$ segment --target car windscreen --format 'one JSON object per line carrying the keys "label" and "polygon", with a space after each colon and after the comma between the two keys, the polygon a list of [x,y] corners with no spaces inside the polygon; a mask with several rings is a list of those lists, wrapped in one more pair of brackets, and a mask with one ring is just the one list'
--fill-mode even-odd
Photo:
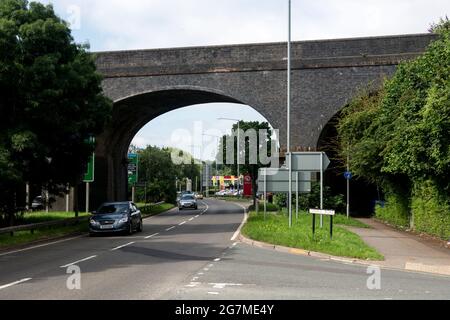
{"label": "car windscreen", "polygon": [[127,213],[129,206],[128,204],[107,204],[109,205],[105,205],[101,206],[97,212],[97,214],[120,214]]}
{"label": "car windscreen", "polygon": [[183,196],[181,200],[194,200],[194,197],[191,195],[187,195],[189,196]]}

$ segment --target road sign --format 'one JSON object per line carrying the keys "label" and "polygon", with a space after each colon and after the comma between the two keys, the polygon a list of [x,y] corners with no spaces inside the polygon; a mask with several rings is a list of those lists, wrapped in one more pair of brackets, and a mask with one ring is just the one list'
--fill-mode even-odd
{"label": "road sign", "polygon": [[[322,170],[326,170],[330,164],[330,160],[324,152],[292,152],[292,166],[291,171],[300,171],[319,172]],[[290,158],[288,153],[286,156],[286,162],[288,169],[290,165]],[[321,160],[323,161],[322,166],[321,165]]]}
{"label": "road sign", "polygon": [[310,209],[310,214],[324,215],[333,216],[335,215],[335,211],[333,210],[326,210],[314,209]]}
{"label": "road sign", "polygon": [[344,176],[346,180],[351,180],[353,178],[353,174],[350,172],[348,171],[344,173]]}
{"label": "road sign", "polygon": [[91,183],[94,182],[95,178],[95,154],[92,154],[92,155],[89,160],[86,173],[85,173],[84,177],[83,182],[87,183]]}
{"label": "road sign", "polygon": [[312,225],[313,239],[315,235],[316,224],[315,219],[316,215],[320,215],[321,217],[325,215],[330,216],[330,239],[334,238],[333,237],[333,218],[335,215],[335,211],[333,210],[324,210],[314,209],[310,209],[309,211],[313,218],[312,219]]}
{"label": "road sign", "polygon": [[129,184],[134,186],[137,184],[138,180],[138,166],[139,158],[138,154],[135,154],[131,153],[129,154],[128,155],[128,182]]}
{"label": "road sign", "polygon": [[[267,192],[289,192],[289,170],[285,169],[276,169],[270,168],[264,169],[264,168],[259,170],[258,183],[258,189],[261,193],[265,190]],[[302,193],[307,193],[311,192],[311,172],[299,172],[298,187],[298,191]],[[292,172],[292,190],[295,191],[297,190],[297,172]]]}

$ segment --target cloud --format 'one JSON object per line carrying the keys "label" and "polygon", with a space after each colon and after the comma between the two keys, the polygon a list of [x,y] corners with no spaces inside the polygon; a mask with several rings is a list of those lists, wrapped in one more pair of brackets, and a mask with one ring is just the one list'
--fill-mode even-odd
{"label": "cloud", "polygon": [[[144,0],[58,0],[54,5],[61,16],[68,17],[67,9],[71,6],[79,6],[81,10],[81,30],[74,33],[79,41],[90,40],[93,50],[109,50],[225,44],[281,41],[285,41],[287,34],[287,1],[273,0]],[[293,39],[299,40],[381,35],[426,32],[429,25],[450,13],[450,2],[446,0],[368,0],[364,1],[354,0],[319,0],[313,1],[293,0]]]}

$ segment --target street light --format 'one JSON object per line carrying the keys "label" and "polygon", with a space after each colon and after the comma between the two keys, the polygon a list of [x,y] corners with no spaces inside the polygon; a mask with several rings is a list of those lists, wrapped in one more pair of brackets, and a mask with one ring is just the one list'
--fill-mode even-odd
{"label": "street light", "polygon": [[241,121],[240,119],[228,118],[218,118],[218,120],[224,120],[233,121],[237,121],[238,125],[238,134],[237,139],[238,137],[237,150],[237,166],[238,184],[238,197],[240,194],[240,121]]}
{"label": "street light", "polygon": [[[214,135],[207,134],[203,133],[203,136],[213,137],[216,138],[217,142],[217,146],[220,147],[220,145],[219,141],[222,137]],[[218,173],[218,168],[217,159],[215,159],[216,175],[217,177]]]}

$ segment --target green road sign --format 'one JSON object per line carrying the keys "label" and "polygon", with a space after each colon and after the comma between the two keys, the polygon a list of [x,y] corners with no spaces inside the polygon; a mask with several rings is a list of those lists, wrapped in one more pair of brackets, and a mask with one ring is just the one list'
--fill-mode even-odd
{"label": "green road sign", "polygon": [[129,155],[128,153],[128,183],[133,186],[137,184],[138,180],[138,163],[139,159],[138,154],[134,154],[130,153]]}
{"label": "green road sign", "polygon": [[87,168],[87,171],[84,177],[83,181],[87,183],[90,183],[94,182],[95,178],[95,154],[93,154],[90,158]]}

